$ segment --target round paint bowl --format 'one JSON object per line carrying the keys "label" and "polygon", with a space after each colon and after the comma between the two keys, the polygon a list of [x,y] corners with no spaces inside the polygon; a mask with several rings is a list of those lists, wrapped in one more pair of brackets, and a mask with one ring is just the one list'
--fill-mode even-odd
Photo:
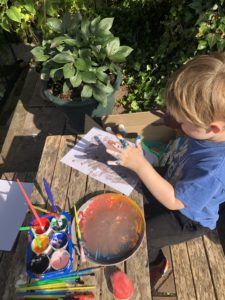
{"label": "round paint bowl", "polygon": [[62,214],[59,218],[55,217],[52,218],[50,223],[51,229],[55,232],[65,232],[67,229],[67,218],[63,215]]}
{"label": "round paint bowl", "polygon": [[[145,224],[143,211],[135,201],[125,195],[113,193],[107,193],[95,196],[88,201],[78,210],[79,222],[84,251],[87,258],[92,262],[103,265],[113,265],[124,261],[132,256],[140,246],[143,240],[145,229]],[[75,231],[75,224],[74,222],[71,229]]]}
{"label": "round paint bowl", "polygon": [[44,273],[49,269],[50,265],[50,261],[48,256],[44,254],[40,254],[42,255],[35,255],[28,264],[27,267],[28,270],[33,273],[39,275]]}
{"label": "round paint bowl", "polygon": [[50,259],[50,266],[55,270],[61,270],[65,268],[68,264],[70,260],[70,256],[69,252],[64,249],[59,249],[55,251],[54,252]]}
{"label": "round paint bowl", "polygon": [[36,218],[33,223],[33,226],[37,227],[34,229],[36,234],[39,235],[43,234],[48,235],[50,235],[52,231],[51,227],[50,226],[50,222],[47,217],[41,217],[40,220],[43,228],[42,229],[38,221],[37,220]]}
{"label": "round paint bowl", "polygon": [[35,238],[32,240],[31,244],[31,248],[34,253],[38,255],[40,254],[44,254],[49,255],[52,251],[53,250],[50,244],[49,236],[42,234],[43,235],[38,235],[38,240],[39,240],[41,244],[41,249],[39,246]]}
{"label": "round paint bowl", "polygon": [[52,236],[50,238],[50,243],[53,249],[56,250],[61,248],[66,249],[66,248],[68,244],[68,237],[66,233],[64,232],[59,232],[52,234]]}

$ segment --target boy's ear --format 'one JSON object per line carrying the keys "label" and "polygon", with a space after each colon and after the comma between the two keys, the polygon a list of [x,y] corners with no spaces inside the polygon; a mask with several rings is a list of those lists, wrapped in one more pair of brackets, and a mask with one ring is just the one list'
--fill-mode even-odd
{"label": "boy's ear", "polygon": [[222,122],[214,122],[210,124],[210,128],[213,133],[216,134],[224,130],[224,128],[225,124]]}

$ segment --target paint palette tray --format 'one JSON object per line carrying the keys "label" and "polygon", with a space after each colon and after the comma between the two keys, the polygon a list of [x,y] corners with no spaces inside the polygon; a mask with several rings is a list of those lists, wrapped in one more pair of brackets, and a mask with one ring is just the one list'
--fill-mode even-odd
{"label": "paint palette tray", "polygon": [[34,218],[31,222],[31,225],[34,226],[34,229],[30,230],[28,234],[28,244],[26,256],[26,269],[27,273],[30,278],[43,278],[47,279],[54,278],[54,275],[59,274],[63,275],[68,273],[72,271],[73,267],[73,249],[71,237],[71,217],[70,213],[64,211],[59,213],[60,217],[56,217],[53,215],[47,215],[49,214],[42,215],[41,220],[42,224],[44,224],[44,233],[43,231],[38,224]]}

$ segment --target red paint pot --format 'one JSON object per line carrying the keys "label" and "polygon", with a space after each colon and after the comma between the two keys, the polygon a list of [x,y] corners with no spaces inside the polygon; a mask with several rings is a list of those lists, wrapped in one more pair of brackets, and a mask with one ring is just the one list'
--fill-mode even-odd
{"label": "red paint pot", "polygon": [[115,300],[127,300],[131,299],[132,295],[133,295],[134,289],[133,285],[131,281],[125,273],[121,271],[117,271],[113,273],[110,278],[113,289],[113,294],[115,298]]}
{"label": "red paint pot", "polygon": [[35,229],[35,233],[38,234],[43,234],[43,233],[47,235],[49,235],[51,231],[49,219],[45,217],[41,217],[40,219],[43,229],[42,229],[37,220],[37,219],[34,220],[33,225],[33,226],[37,227]]}

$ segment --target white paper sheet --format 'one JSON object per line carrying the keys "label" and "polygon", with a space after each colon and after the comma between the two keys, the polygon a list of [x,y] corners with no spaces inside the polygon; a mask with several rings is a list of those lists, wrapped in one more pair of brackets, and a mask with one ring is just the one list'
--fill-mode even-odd
{"label": "white paper sheet", "polygon": [[[15,241],[20,228],[24,220],[28,207],[27,203],[16,182],[4,180],[0,180],[0,250],[10,251],[12,248]],[[25,183],[21,182],[29,197],[30,196],[33,188],[33,183]]]}
{"label": "white paper sheet", "polygon": [[[110,144],[114,143],[118,143],[118,139],[114,135],[96,128],[92,128],[66,155],[62,158],[61,162],[65,163],[71,167],[80,171],[85,174],[90,176],[103,183],[126,195],[130,194],[138,182],[138,178],[135,173],[134,173],[128,169],[121,166],[108,166],[107,163],[108,160],[115,160],[115,158],[110,155],[106,152],[106,147],[110,149]],[[100,142],[97,142],[95,136],[99,138]]]}

